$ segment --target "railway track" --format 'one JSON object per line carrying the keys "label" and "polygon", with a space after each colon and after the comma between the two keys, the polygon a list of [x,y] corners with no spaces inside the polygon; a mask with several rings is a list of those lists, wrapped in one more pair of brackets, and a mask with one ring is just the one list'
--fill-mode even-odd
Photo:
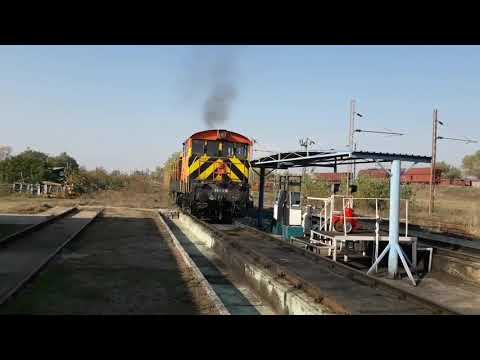
{"label": "railway track", "polygon": [[4,304],[34,277],[71,241],[78,236],[104,209],[81,209],[73,207],[64,210],[57,214],[49,216],[44,220],[15,233],[0,239],[0,261],[1,266],[0,280],[0,305]]}
{"label": "railway track", "polygon": [[[231,271],[245,277],[250,272],[256,272],[252,268],[260,269],[271,276],[270,284],[277,279],[281,279],[284,286],[289,287],[289,292],[302,292],[301,296],[310,298],[304,303],[324,306],[323,313],[343,314],[458,314],[455,310],[424,297],[419,296],[412,290],[394,286],[380,278],[368,276],[360,271],[289,244],[243,224],[225,225],[208,224],[182,212],[181,217],[198,233],[203,232],[211,238],[211,246],[230,267]],[[272,295],[272,291],[265,291],[266,284],[259,284],[256,288],[259,296],[267,300],[282,313],[290,313],[291,309],[285,307],[281,300]],[[251,285],[255,289],[255,278],[261,275],[250,276]]]}
{"label": "railway track", "polygon": [[[206,314],[227,315],[231,314],[212,287],[212,278],[204,276],[199,267],[204,271],[205,264],[196,265],[199,259],[191,256],[157,210],[108,207],[93,210],[81,207],[64,208],[53,215],[37,217],[42,221],[30,219],[37,222],[0,240],[0,305],[3,313],[19,313],[90,314],[142,313],[163,314]],[[58,261],[51,261],[77,236],[83,240],[69,246]],[[48,291],[51,282],[59,284]],[[101,213],[103,215],[94,224],[90,225]],[[42,279],[35,280],[42,271]],[[28,284],[28,291],[20,291]],[[40,298],[45,300],[45,304],[38,302]],[[95,275],[93,284],[90,277]],[[136,298],[143,300],[135,303]],[[29,304],[25,309],[22,304]]]}
{"label": "railway track", "polygon": [[[414,289],[398,288],[380,278],[368,276],[362,272],[289,244],[257,230],[241,224],[227,225],[209,224],[187,214],[180,213],[181,221],[175,222],[160,212],[148,210],[157,225],[160,236],[165,239],[177,259],[189,269],[200,294],[216,314],[233,314],[254,313],[254,309],[269,308],[265,313],[290,314],[458,314],[456,310],[417,295]],[[71,241],[81,233],[105,209],[68,208],[42,221],[0,240],[0,262],[2,266],[0,274],[0,305],[4,304],[29,282]],[[96,222],[98,229],[102,230],[103,224]],[[133,220],[129,215],[124,224]],[[103,231],[94,237],[101,239]],[[181,232],[180,226],[190,230]],[[151,266],[158,266],[156,259]],[[104,224],[115,225],[108,220]],[[92,228],[93,234],[98,233]]]}
{"label": "railway track", "polygon": [[[409,232],[409,234],[417,237],[419,245],[423,247],[429,247],[433,249],[433,255],[432,270],[440,275],[443,273],[476,286],[480,286],[480,241],[469,238],[460,238],[462,237],[426,231],[415,226]],[[382,225],[380,230],[388,231],[387,225]]]}
{"label": "railway track", "polygon": [[[431,245],[437,248],[467,253],[471,253],[472,256],[480,258],[480,241],[469,237],[463,237],[458,235],[454,235],[446,233],[441,233],[429,231],[415,225],[410,224],[408,232],[410,236],[414,236],[427,245]],[[372,229],[374,229],[375,220],[362,220],[366,225]],[[388,232],[388,220],[380,224],[380,230],[383,231]],[[405,224],[401,222],[400,227],[400,234],[404,236]]]}

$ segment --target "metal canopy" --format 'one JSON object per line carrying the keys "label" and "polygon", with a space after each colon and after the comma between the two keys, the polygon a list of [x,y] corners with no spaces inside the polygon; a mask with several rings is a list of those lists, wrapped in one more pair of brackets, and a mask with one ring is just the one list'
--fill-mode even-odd
{"label": "metal canopy", "polygon": [[280,153],[260,158],[252,161],[251,166],[257,168],[284,169],[295,167],[335,167],[341,165],[375,163],[390,162],[396,160],[417,163],[431,163],[431,157],[409,154],[401,154],[363,151],[310,151],[308,152],[292,152]]}
{"label": "metal canopy", "polygon": [[251,168],[260,168],[259,196],[257,216],[257,223],[259,228],[263,228],[263,215],[265,176],[266,169],[286,169],[294,167],[330,167],[334,168],[334,173],[339,165],[376,163],[383,167],[380,163],[392,162],[390,181],[389,243],[366,274],[368,274],[373,271],[381,260],[388,254],[388,271],[390,277],[395,278],[398,276],[398,259],[399,257],[413,285],[417,285],[408,266],[407,262],[411,263],[399,245],[399,230],[401,162],[426,163],[431,163],[431,157],[408,154],[402,154],[360,151],[310,151],[308,152],[298,152],[280,153],[257,159],[251,162]]}

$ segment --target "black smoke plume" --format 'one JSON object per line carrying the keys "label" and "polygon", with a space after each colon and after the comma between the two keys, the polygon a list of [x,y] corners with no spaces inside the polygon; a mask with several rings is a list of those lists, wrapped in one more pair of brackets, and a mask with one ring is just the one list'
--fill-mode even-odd
{"label": "black smoke plume", "polygon": [[200,45],[192,47],[186,60],[186,70],[185,74],[187,77],[183,89],[183,101],[190,101],[198,98],[203,101],[202,116],[205,125],[210,128],[214,128],[228,121],[235,101],[238,96],[238,92],[235,60],[242,46],[204,46]]}
{"label": "black smoke plume", "polygon": [[210,96],[206,100],[204,107],[204,122],[210,127],[219,127],[217,126],[224,123],[228,120],[232,105],[232,104],[236,96],[236,91],[234,87],[231,83],[226,82],[224,83],[215,83]]}

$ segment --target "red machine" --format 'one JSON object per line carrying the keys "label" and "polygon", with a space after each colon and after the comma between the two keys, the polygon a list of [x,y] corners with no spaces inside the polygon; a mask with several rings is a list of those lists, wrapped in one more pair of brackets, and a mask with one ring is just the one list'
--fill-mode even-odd
{"label": "red machine", "polygon": [[332,219],[335,231],[340,232],[344,232],[346,227],[346,233],[350,233],[359,229],[360,229],[360,225],[359,221],[355,218],[356,216],[353,209],[351,208],[345,208],[345,211],[346,223],[344,228],[344,215],[334,215]]}

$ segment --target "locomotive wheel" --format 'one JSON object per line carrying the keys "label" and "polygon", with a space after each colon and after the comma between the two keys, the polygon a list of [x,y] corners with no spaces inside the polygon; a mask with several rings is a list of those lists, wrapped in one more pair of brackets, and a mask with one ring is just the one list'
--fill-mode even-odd
{"label": "locomotive wheel", "polygon": [[232,215],[230,212],[220,211],[218,215],[218,222],[221,224],[231,224],[232,222]]}

